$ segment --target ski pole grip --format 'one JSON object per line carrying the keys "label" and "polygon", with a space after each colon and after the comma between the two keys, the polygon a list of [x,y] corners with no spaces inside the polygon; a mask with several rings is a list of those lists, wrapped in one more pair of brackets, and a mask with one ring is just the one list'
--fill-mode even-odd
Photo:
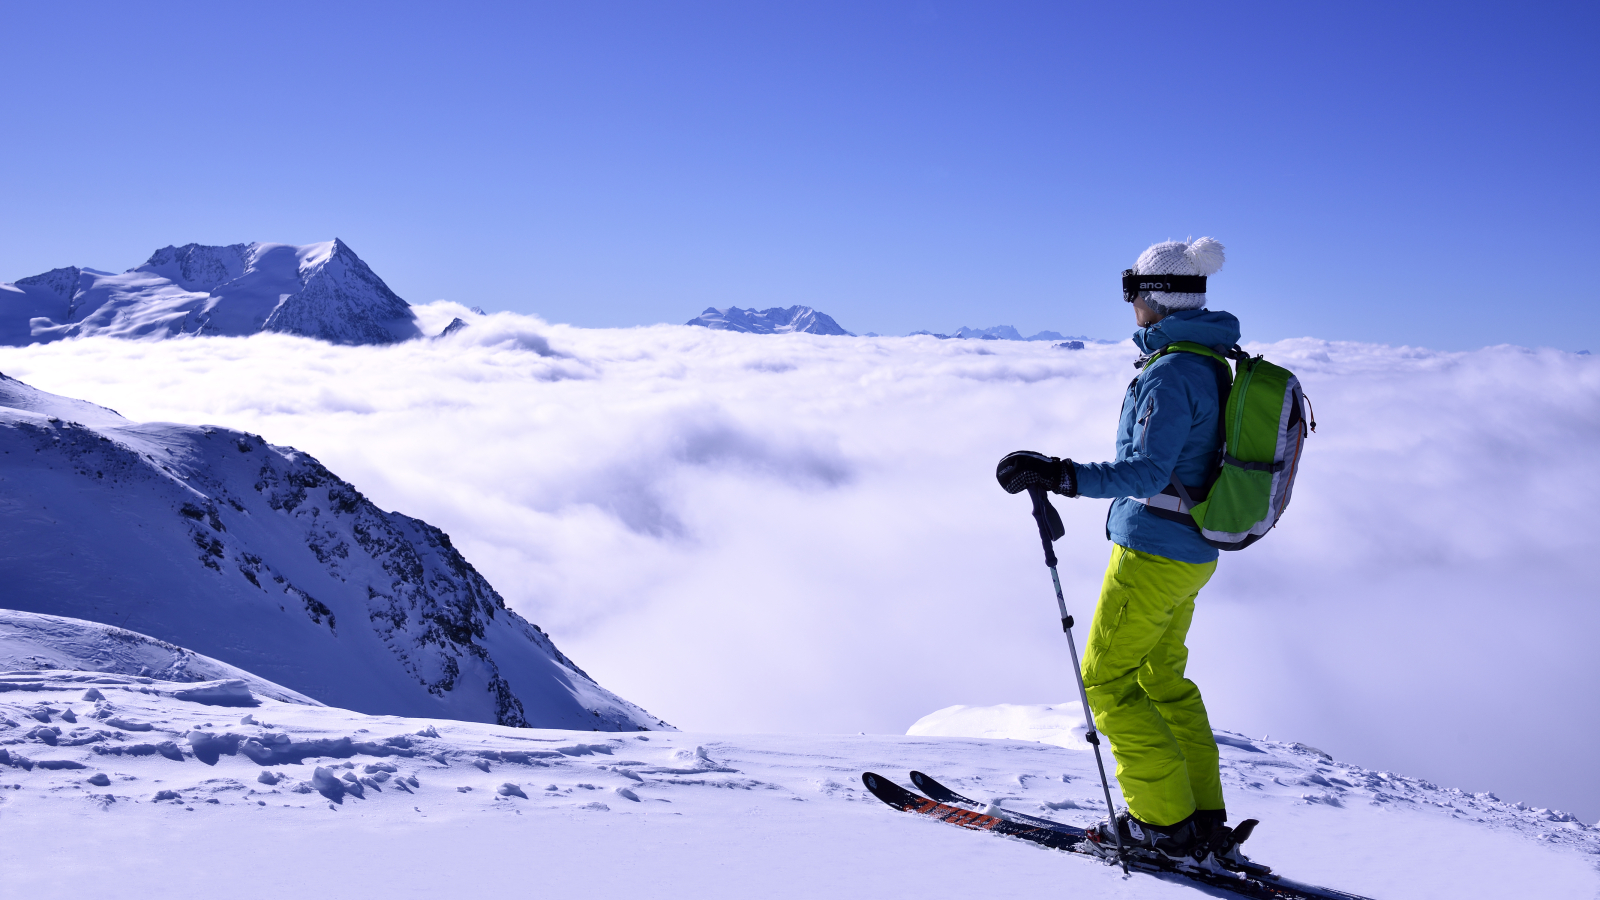
{"label": "ski pole grip", "polygon": [[1059,562],[1053,550],[1053,541],[1063,535],[1065,530],[1058,515],[1045,494],[1043,488],[1031,487],[1028,490],[1033,506],[1032,514],[1037,523],[1047,566],[1053,569]]}

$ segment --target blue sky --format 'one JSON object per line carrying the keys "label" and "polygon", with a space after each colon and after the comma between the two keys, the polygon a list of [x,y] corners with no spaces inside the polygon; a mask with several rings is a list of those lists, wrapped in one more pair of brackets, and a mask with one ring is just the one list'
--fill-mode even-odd
{"label": "blue sky", "polygon": [[1130,331],[1116,276],[1151,241],[1206,234],[1224,241],[1231,261],[1212,282],[1213,306],[1240,313],[1248,340],[1309,336],[1457,349],[1506,342],[1600,351],[1596,255],[1597,12],[1584,4],[1257,4],[875,3],[294,4],[14,4],[7,9],[0,107],[0,280],[70,264],[124,270],[167,243],[346,240],[408,301],[448,299],[596,327],[685,321],[707,306],[817,306],[857,333],[997,325],[1119,338]]}

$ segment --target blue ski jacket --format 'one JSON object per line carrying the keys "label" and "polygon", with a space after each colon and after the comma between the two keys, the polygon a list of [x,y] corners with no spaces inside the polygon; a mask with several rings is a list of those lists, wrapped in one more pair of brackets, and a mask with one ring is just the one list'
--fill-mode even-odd
{"label": "blue ski jacket", "polygon": [[[1167,486],[1175,469],[1184,485],[1205,485],[1223,437],[1219,420],[1218,363],[1196,353],[1170,353],[1160,358],[1135,379],[1124,397],[1116,443],[1116,460],[1106,463],[1074,463],[1078,496],[1115,499],[1108,512],[1107,538],[1124,547],[1188,563],[1202,564],[1218,559],[1219,551],[1205,542],[1193,526],[1155,516],[1145,505],[1128,498],[1150,498]],[[1241,336],[1238,319],[1225,311],[1180,310],[1134,333],[1133,342],[1147,355],[1175,341],[1188,341],[1211,347],[1233,346]]]}

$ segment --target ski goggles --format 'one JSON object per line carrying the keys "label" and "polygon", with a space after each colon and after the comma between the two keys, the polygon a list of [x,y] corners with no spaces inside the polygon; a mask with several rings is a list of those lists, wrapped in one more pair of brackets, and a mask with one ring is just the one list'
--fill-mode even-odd
{"label": "ski goggles", "polygon": [[1206,294],[1206,276],[1181,275],[1136,275],[1133,269],[1125,269],[1122,274],[1122,285],[1125,302],[1133,302],[1139,294],[1146,291]]}

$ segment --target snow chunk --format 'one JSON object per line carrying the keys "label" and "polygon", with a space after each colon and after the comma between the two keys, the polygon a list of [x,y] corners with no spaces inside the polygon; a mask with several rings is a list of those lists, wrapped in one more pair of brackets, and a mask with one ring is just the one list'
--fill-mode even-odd
{"label": "snow chunk", "polygon": [[221,755],[235,755],[244,739],[241,735],[229,733],[220,736],[204,731],[196,730],[189,733],[188,738],[196,758],[208,765],[215,765]]}
{"label": "snow chunk", "polygon": [[342,804],[344,795],[350,789],[351,785],[334,775],[330,769],[323,767],[316,767],[310,782],[311,788],[332,802]]}
{"label": "snow chunk", "polygon": [[1067,702],[1044,705],[1001,704],[993,706],[951,706],[926,715],[911,726],[905,734],[913,736],[969,737],[991,739],[1009,739],[1041,742],[1072,749],[1087,749],[1085,738],[1087,727],[1080,702]]}
{"label": "snow chunk", "polygon": [[258,702],[242,679],[226,679],[197,684],[172,691],[170,695],[177,699],[210,705],[227,706],[257,706]]}
{"label": "snow chunk", "polygon": [[145,732],[153,730],[154,726],[148,723],[139,722],[122,718],[117,716],[113,716],[105,720],[106,724],[126,731]]}

